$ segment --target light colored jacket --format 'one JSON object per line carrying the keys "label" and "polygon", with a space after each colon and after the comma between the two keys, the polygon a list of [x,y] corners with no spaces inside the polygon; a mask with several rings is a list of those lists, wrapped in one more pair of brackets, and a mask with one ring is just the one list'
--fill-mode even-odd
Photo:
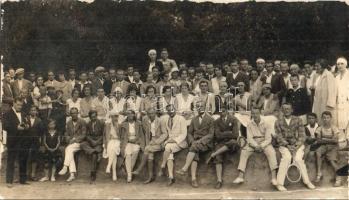
{"label": "light colored jacket", "polygon": [[186,139],[187,135],[187,127],[185,118],[179,115],[175,115],[173,119],[173,121],[172,130],[168,125],[169,119],[169,115],[164,115],[166,116],[161,117],[161,131],[165,132],[168,134],[168,138],[165,142],[165,144],[170,139],[171,139],[175,140],[178,145],[182,148],[186,148],[187,147],[187,143]]}

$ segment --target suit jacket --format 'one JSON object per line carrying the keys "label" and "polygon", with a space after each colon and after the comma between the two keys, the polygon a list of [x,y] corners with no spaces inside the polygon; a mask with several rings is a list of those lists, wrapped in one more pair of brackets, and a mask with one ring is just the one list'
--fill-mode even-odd
{"label": "suit jacket", "polygon": [[28,96],[23,103],[22,110],[22,111],[25,116],[29,115],[30,110],[32,106],[33,104],[34,106],[34,102],[31,96]]}
{"label": "suit jacket", "polygon": [[305,139],[305,131],[302,120],[299,118],[295,116],[291,116],[291,120],[289,125],[287,125],[287,123],[284,117],[279,118],[275,123],[275,127],[276,139],[278,143],[280,146],[295,145],[299,147],[304,143]]}
{"label": "suit jacket", "polygon": [[8,84],[3,81],[2,85],[3,91],[2,98],[3,108],[3,112],[7,112],[12,106],[14,98],[12,90],[11,84]]}
{"label": "suit jacket", "polygon": [[299,88],[295,91],[292,89],[288,89],[285,95],[285,101],[292,104],[293,110],[293,114],[297,116],[303,115],[309,113],[311,110],[310,100],[308,95],[307,93],[307,89],[305,88]]}
{"label": "suit jacket", "polygon": [[[19,97],[21,93],[21,89],[20,91],[18,83],[20,81],[16,80],[13,82],[12,83],[12,88],[13,96],[15,97]],[[26,90],[30,92],[32,91],[33,87],[32,83],[28,80],[24,79],[22,79],[23,81],[22,86],[22,90]]]}
{"label": "suit jacket", "polygon": [[105,95],[109,95],[111,93],[112,89],[113,81],[109,79],[107,80],[105,80],[103,84],[103,88],[105,92]]}
{"label": "suit jacket", "polygon": [[282,76],[279,74],[273,74],[271,80],[271,92],[274,94],[276,94],[280,92],[280,91],[287,90],[287,88],[283,80],[282,81]]}
{"label": "suit jacket", "polygon": [[234,116],[228,115],[227,114],[227,119],[226,121],[224,120],[220,117],[214,122],[214,139],[216,143],[219,143],[226,142],[232,139],[237,139],[239,135],[238,121]]}
{"label": "suit jacket", "polygon": [[[244,73],[240,71],[239,71],[236,77],[235,76],[235,80],[233,77],[233,73],[227,73],[226,79],[228,84],[229,89],[230,88],[235,87],[237,87],[237,83],[240,82],[244,82],[245,84],[245,91],[249,91],[249,76]],[[234,91],[233,88],[232,91]]]}
{"label": "suit jacket", "polygon": [[[20,122],[16,114],[12,108],[8,111],[9,112],[4,113],[2,121],[3,128],[7,133],[7,147],[10,148],[16,148],[17,145],[20,145],[23,138],[24,137],[25,137],[24,131],[17,130],[17,128],[20,123]],[[21,117],[23,122],[24,122],[25,117],[23,113],[21,113]]]}
{"label": "suit jacket", "polygon": [[30,137],[31,137],[31,140],[28,140],[28,145],[33,144],[33,145],[37,145],[37,148],[40,144],[40,142],[44,132],[44,125],[42,121],[39,117],[35,117],[33,125],[32,126],[30,122],[30,118],[28,115],[26,118],[26,123],[29,124],[29,129],[26,130],[26,134]]}
{"label": "suit jacket", "polygon": [[210,116],[208,114],[204,114],[202,120],[201,125],[199,121],[199,116],[194,117],[191,122],[189,126],[188,133],[188,140],[189,144],[193,144],[191,143],[195,141],[199,141],[203,144],[209,145],[211,143],[214,136],[214,119]]}
{"label": "suit jacket", "polygon": [[96,95],[97,91],[97,89],[102,88],[104,89],[103,85],[104,83],[103,81],[103,84],[97,76],[96,78],[92,80],[92,95]]}
{"label": "suit jacket", "polygon": [[161,123],[161,122],[160,118],[156,117],[154,121],[155,125],[155,136],[152,136],[151,129],[151,124],[150,120],[148,116],[144,116],[142,120],[142,126],[145,137],[145,144],[147,145],[151,142],[149,141],[154,141],[155,143],[155,144],[159,145],[163,144],[163,143],[167,138],[168,137],[167,132],[162,132],[160,127]]}
{"label": "suit jacket", "polygon": [[85,84],[80,83],[82,82],[77,82],[74,87],[74,89],[77,89],[80,93],[80,98],[82,98],[86,95],[84,95],[84,90],[86,86],[91,87],[91,84],[86,82]]}
{"label": "suit jacket", "polygon": [[72,139],[74,138],[76,143],[80,143],[85,140],[86,134],[86,123],[83,119],[79,118],[76,123],[75,127],[74,127],[72,119],[69,120],[66,124],[66,133],[65,131],[66,142],[69,144]]}
{"label": "suit jacket", "polygon": [[[126,146],[129,141],[129,123],[126,121],[122,123],[120,127],[121,143],[121,150],[123,153]],[[144,150],[145,144],[145,138],[142,127],[141,122],[137,121],[135,121],[134,124],[135,126],[136,144],[140,145],[141,149]]]}
{"label": "suit jacket", "polygon": [[[97,119],[94,127],[93,129],[93,125],[91,121],[88,122],[86,126],[87,131],[86,132],[86,139],[90,144],[91,146],[102,145],[103,143],[103,136],[105,125],[103,121]],[[93,145],[93,142],[97,143],[95,144],[97,145]]]}
{"label": "suit jacket", "polygon": [[167,144],[167,141],[171,139],[175,140],[178,145],[182,148],[186,148],[187,147],[187,143],[186,139],[187,135],[187,127],[185,118],[181,116],[176,114],[173,118],[173,123],[172,127],[173,128],[169,127],[169,120],[170,116],[169,115],[165,115],[162,117],[161,118],[161,131],[168,135],[168,139],[166,140],[164,144]]}

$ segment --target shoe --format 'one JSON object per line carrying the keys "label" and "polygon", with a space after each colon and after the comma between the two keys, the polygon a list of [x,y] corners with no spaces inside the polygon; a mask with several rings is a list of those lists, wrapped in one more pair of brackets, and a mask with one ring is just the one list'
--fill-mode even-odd
{"label": "shoe", "polygon": [[219,180],[216,184],[215,189],[220,189],[222,186],[222,182],[220,181]]}
{"label": "shoe", "polygon": [[117,175],[113,173],[112,178],[113,181],[117,181]]}
{"label": "shoe", "polygon": [[276,188],[280,191],[287,191],[287,189],[282,185],[276,185]]}
{"label": "shoe", "polygon": [[65,175],[67,172],[68,171],[66,166],[65,166],[62,168],[63,169],[59,171],[59,175]]}
{"label": "shoe", "polygon": [[191,184],[193,188],[198,188],[199,186],[197,180],[195,179],[196,180],[192,180]]}
{"label": "shoe", "polygon": [[317,178],[313,181],[316,183],[319,183],[320,182],[322,178],[322,174],[319,174],[315,177]]}
{"label": "shoe", "polygon": [[13,188],[13,184],[12,183],[8,183],[7,186],[9,188]]}
{"label": "shoe", "polygon": [[272,185],[276,186],[277,184],[277,180],[276,179],[272,179],[271,182]]}
{"label": "shoe", "polygon": [[132,182],[132,178],[133,177],[129,176],[127,178],[127,183],[131,183]]}
{"label": "shoe", "polygon": [[106,169],[106,173],[109,174],[111,173],[111,169],[109,167]]}
{"label": "shoe", "polygon": [[57,181],[56,180],[54,176],[51,176],[51,177],[50,181],[53,182]]}
{"label": "shoe", "polygon": [[75,175],[70,175],[68,179],[65,181],[69,182],[73,182],[71,181],[75,180]]}
{"label": "shoe", "polygon": [[175,179],[173,178],[169,178],[167,184],[167,186],[170,186],[174,184],[175,183]]}
{"label": "shoe", "polygon": [[49,180],[49,178],[48,177],[44,177],[40,179],[39,182],[45,182]]}
{"label": "shoe", "polygon": [[308,187],[308,188],[312,190],[316,188],[310,181],[309,183],[304,184]]}
{"label": "shoe", "polygon": [[30,176],[32,177],[29,177],[29,181],[35,181],[33,182],[38,181],[38,178],[34,176]]}
{"label": "shoe", "polygon": [[154,181],[154,177],[149,177],[146,181],[142,182],[145,184],[148,184]]}
{"label": "shoe", "polygon": [[140,173],[140,171],[136,170],[131,173],[134,175],[139,175]]}
{"label": "shoe", "polygon": [[341,178],[338,176],[337,175],[336,180],[333,186],[336,187],[340,187],[342,184]]}
{"label": "shoe", "polygon": [[232,182],[235,184],[239,184],[244,183],[244,179],[239,177],[237,178]]}
{"label": "shoe", "polygon": [[180,175],[185,175],[186,173],[187,172],[182,169],[179,170],[175,172]]}

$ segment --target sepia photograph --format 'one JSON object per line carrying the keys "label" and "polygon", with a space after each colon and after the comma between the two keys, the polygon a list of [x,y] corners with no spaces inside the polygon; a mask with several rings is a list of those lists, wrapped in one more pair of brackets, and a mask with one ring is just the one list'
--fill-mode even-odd
{"label": "sepia photograph", "polygon": [[349,199],[348,176],[349,160],[349,0],[329,1],[301,0],[42,0],[0,0],[0,89],[0,199],[263,199]]}

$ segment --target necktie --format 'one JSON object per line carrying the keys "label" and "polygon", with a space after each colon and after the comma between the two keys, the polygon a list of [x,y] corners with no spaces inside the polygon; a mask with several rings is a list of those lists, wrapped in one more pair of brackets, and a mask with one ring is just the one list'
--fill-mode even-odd
{"label": "necktie", "polygon": [[170,117],[168,123],[169,128],[172,129],[173,125],[173,119],[174,118]]}

